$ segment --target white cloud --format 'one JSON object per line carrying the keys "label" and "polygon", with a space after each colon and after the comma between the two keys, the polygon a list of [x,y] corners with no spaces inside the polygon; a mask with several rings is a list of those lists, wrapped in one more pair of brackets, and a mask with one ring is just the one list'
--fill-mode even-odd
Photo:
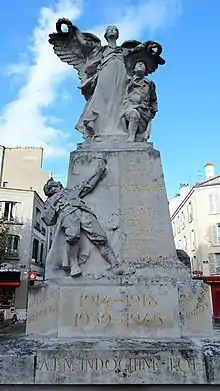
{"label": "white cloud", "polygon": [[146,40],[150,39],[149,34],[153,34],[159,28],[163,28],[169,25],[169,26],[174,22],[181,12],[182,8],[182,0],[149,0],[137,1],[132,4],[127,2],[126,2],[115,10],[111,10],[105,24],[93,28],[93,33],[97,34],[101,38],[103,42],[105,42],[103,35],[107,24],[114,24],[118,26],[120,33],[118,43],[122,42],[126,40],[139,39],[145,29],[148,29],[148,37],[146,35]]}
{"label": "white cloud", "polygon": [[[45,156],[62,156],[67,154],[65,147],[68,140],[68,135],[60,129],[54,126],[60,123],[52,119],[45,114],[45,109],[52,104],[57,96],[57,88],[69,75],[73,75],[73,71],[71,67],[61,62],[53,53],[52,46],[48,44],[48,34],[55,30],[55,23],[59,17],[67,17],[73,21],[79,18],[82,12],[82,0],[59,0],[54,6],[41,8],[39,18],[28,47],[29,54],[31,54],[32,62],[17,64],[9,66],[8,71],[12,75],[17,73],[25,76],[25,85],[20,89],[17,99],[5,106],[2,111],[0,118],[0,129],[1,143],[7,146],[26,145],[43,146],[45,151]],[[145,28],[153,30],[172,22],[179,13],[181,9],[181,0],[151,0],[138,2],[132,5],[124,0],[116,4],[106,21],[105,25],[94,27],[93,32],[102,37],[106,24],[111,23],[117,24],[120,30],[120,41],[131,39],[139,39]],[[71,97],[67,93],[60,97],[67,100]],[[152,38],[147,35],[146,39]]]}
{"label": "white cloud", "polygon": [[22,74],[26,73],[26,84],[20,90],[17,99],[5,106],[1,114],[0,121],[0,128],[1,144],[8,146],[25,145],[44,146],[46,156],[60,156],[67,153],[61,142],[66,140],[67,135],[61,130],[47,124],[50,119],[43,113],[43,109],[47,108],[53,101],[56,96],[56,88],[72,71],[71,67],[63,63],[54,55],[52,46],[48,44],[48,34],[55,30],[55,23],[59,17],[64,16],[72,20],[76,20],[80,15],[82,11],[81,1],[73,0],[59,0],[53,7],[47,8],[41,8],[37,26],[34,30],[32,38],[29,47],[33,60],[33,64],[18,64],[8,67],[11,74],[17,73]]}
{"label": "white cloud", "polygon": [[27,73],[29,69],[29,64],[25,63],[19,63],[15,64],[10,64],[7,68],[4,73],[8,76],[13,75],[19,75],[26,76]]}

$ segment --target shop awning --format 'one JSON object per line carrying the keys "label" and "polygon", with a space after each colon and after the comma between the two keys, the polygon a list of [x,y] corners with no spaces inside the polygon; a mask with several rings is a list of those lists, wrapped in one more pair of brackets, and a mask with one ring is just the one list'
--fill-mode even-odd
{"label": "shop awning", "polygon": [[0,273],[0,286],[19,286],[20,284],[20,275],[21,275],[20,271],[7,271],[1,270]]}
{"label": "shop awning", "polygon": [[19,282],[1,282],[0,280],[0,286],[14,286],[15,287],[20,286],[21,283]]}

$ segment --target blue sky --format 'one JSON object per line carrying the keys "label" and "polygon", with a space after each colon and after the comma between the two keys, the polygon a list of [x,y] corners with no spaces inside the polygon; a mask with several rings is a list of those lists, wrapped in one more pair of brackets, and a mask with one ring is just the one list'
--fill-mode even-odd
{"label": "blue sky", "polygon": [[121,40],[132,39],[146,40],[155,39],[163,45],[163,55],[167,63],[151,76],[157,86],[159,105],[159,112],[153,123],[151,142],[161,152],[168,196],[177,194],[180,182],[187,182],[191,185],[204,179],[204,164],[208,161],[214,162],[216,174],[220,173],[219,151],[220,147],[219,120],[220,90],[219,63],[220,59],[219,48],[220,30],[219,26],[220,2],[213,0],[130,0],[80,0],[21,0],[13,2],[2,2],[2,16],[0,27],[0,50],[1,54],[0,73],[0,143],[9,146],[28,145],[43,146],[45,150],[44,168],[54,173],[56,177],[64,180],[68,167],[68,154],[82,138],[73,128],[83,108],[84,101],[77,88],[79,84],[75,72],[56,58],[47,42],[47,33],[55,31],[55,21],[60,17],[67,17],[83,30],[102,34],[105,26],[112,23],[120,26]]}

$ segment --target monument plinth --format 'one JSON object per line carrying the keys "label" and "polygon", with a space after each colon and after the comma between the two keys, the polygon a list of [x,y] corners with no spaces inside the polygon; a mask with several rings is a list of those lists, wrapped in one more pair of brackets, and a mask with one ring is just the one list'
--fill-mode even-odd
{"label": "monument plinth", "polygon": [[[212,361],[204,359],[204,340],[212,337],[212,319],[208,287],[200,282],[192,281],[189,270],[178,258],[174,243],[160,155],[148,141],[150,133],[150,125],[157,112],[157,98],[155,84],[145,77],[164,64],[161,45],[155,42],[126,41],[120,46],[115,45],[120,31],[114,26],[109,26],[104,34],[108,44],[103,47],[99,38],[89,33],[83,33],[67,19],[60,19],[56,26],[58,32],[50,35],[50,42],[59,58],[77,69],[81,82],[81,89],[86,101],[85,108],[75,128],[83,134],[85,140],[70,156],[67,188],[50,178],[43,189],[47,197],[43,219],[48,226],[56,226],[52,246],[47,257],[45,282],[30,289],[27,316],[27,336],[24,343],[24,352],[28,351],[28,341],[34,341],[31,355],[34,359],[33,370],[29,377],[36,384],[201,384],[208,382],[206,367],[207,361],[211,372]],[[62,32],[62,24],[66,24],[68,31]]]}
{"label": "monument plinth", "polygon": [[[153,144],[143,143],[124,143],[112,144],[111,148],[104,143],[96,143],[89,146],[82,146],[71,154],[68,179],[68,189],[80,188],[83,183],[89,183],[101,161],[105,160],[105,174],[100,181],[94,191],[88,193],[83,199],[86,206],[92,210],[106,234],[120,269],[109,268],[96,243],[92,243],[87,236],[87,231],[82,229],[79,240],[75,246],[75,256],[81,272],[76,278],[71,277],[71,266],[62,269],[61,257],[65,252],[64,247],[56,245],[55,241],[46,265],[46,283],[44,287],[34,290],[30,293],[27,326],[28,334],[61,338],[143,338],[178,338],[190,335],[206,337],[212,335],[212,321],[210,315],[210,307],[208,287],[199,282],[191,282],[189,272],[177,257],[173,238],[160,156],[159,152],[153,148]],[[57,254],[61,248],[61,256]],[[87,260],[80,264],[81,259]]]}

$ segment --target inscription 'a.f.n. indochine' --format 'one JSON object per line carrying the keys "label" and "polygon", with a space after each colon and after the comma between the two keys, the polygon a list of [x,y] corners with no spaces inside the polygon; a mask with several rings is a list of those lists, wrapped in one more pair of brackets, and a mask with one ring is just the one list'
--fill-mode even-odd
{"label": "inscription 'a.f.n. indochine'", "polygon": [[56,358],[38,360],[37,365],[37,370],[44,373],[51,372],[57,372],[62,373],[78,371],[86,372],[91,371],[97,372],[102,371],[108,372],[115,371],[121,371],[136,372],[140,371],[153,372],[161,371],[163,367],[168,371],[175,372],[185,372],[198,370],[195,359],[167,357],[164,359],[155,356],[121,358],[117,357],[101,358],[84,358],[76,357],[75,359],[67,358],[60,359]]}

